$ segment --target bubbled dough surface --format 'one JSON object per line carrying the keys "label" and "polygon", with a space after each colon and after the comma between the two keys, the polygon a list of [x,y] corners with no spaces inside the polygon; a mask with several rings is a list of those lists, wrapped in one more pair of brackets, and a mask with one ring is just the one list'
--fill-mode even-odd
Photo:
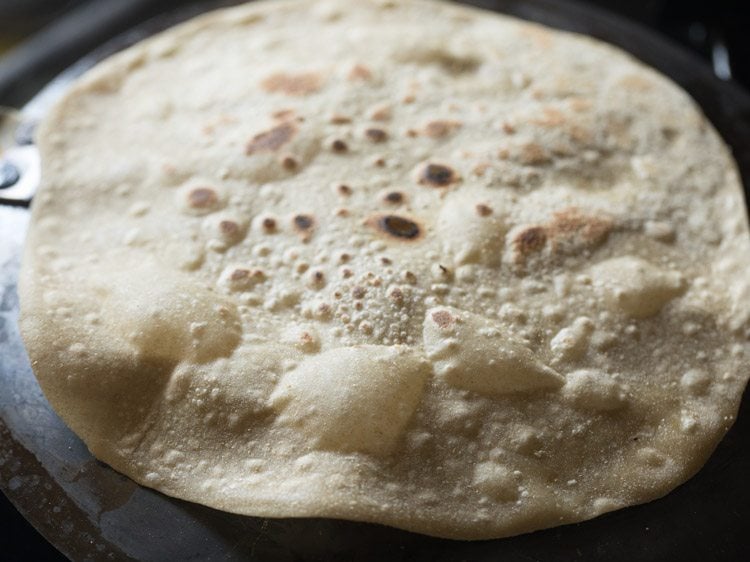
{"label": "bubbled dough surface", "polygon": [[688,97],[668,81],[610,46],[471,9],[420,2],[294,2],[257,3],[201,17],[114,57],[84,76],[51,114],[40,132],[44,185],[35,202],[21,280],[22,330],[38,378],[50,402],[97,456],[137,481],[162,492],[238,513],[271,516],[328,516],[378,522],[430,534],[463,539],[499,537],[593,517],[600,513],[661,496],[696,471],[732,423],[748,376],[748,234],[736,169],[725,146]]}

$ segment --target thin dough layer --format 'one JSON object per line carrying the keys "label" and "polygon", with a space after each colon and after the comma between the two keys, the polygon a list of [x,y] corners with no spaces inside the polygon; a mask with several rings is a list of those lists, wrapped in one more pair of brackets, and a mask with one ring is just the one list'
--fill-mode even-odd
{"label": "thin dough layer", "polygon": [[590,39],[451,4],[421,1],[284,0],[252,4],[203,16],[117,54],[82,77],[50,113],[39,133],[44,183],[35,201],[20,283],[22,332],[37,376],[50,403],[99,458],[145,486],[231,512],[276,517],[327,516],[374,522],[456,539],[496,538],[576,521],[661,496],[696,472],[733,422],[749,374],[750,240],[736,167],[721,139],[685,92],[618,50]]}

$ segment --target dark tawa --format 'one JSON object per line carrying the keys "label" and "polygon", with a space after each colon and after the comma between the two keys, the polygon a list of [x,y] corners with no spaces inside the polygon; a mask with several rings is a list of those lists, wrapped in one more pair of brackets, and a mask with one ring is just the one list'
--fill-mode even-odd
{"label": "dark tawa", "polygon": [[[28,212],[23,206],[0,205],[0,487],[26,518],[60,551],[73,560],[216,560],[247,561],[345,560],[434,561],[462,560],[493,561],[603,560],[614,561],[725,561],[750,559],[750,448],[750,403],[746,395],[737,421],[703,469],[696,476],[660,500],[607,514],[593,520],[501,540],[465,542],[437,539],[377,525],[325,519],[267,519],[233,515],[169,497],[136,484],[94,459],[80,440],[57,417],[44,398],[34,377],[17,328],[18,308],[16,282]],[[735,84],[718,80],[701,60],[656,35],[626,21],[581,4],[556,0],[490,0],[471,2],[479,6],[596,37],[620,46],[672,78],[693,96],[733,150],[742,172],[746,196],[750,185],[750,97]],[[110,53],[201,10],[199,6],[148,23],[98,49],[56,80],[52,87],[63,87],[76,75]],[[45,101],[37,98],[30,104],[35,111],[43,110]]]}

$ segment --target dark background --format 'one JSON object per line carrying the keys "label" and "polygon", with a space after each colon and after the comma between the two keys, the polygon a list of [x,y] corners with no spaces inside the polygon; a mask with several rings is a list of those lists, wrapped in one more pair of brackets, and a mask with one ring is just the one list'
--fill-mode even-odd
{"label": "dark background", "polygon": [[[0,0],[0,52],[12,45],[21,46],[0,56],[0,105],[20,106],[65,65],[72,52],[84,53],[106,39],[140,22],[183,5],[193,3],[189,0],[51,0]],[[722,73],[726,73],[727,66],[720,61],[726,59],[733,78],[750,90],[750,19],[739,0],[578,0],[584,3],[599,6],[646,25],[695,51]],[[12,562],[65,560],[15,510],[0,492],[0,560]],[[64,42],[70,44],[67,53],[55,48]],[[113,6],[123,17],[111,18]],[[104,23],[97,26],[97,17]],[[31,42],[23,43],[30,36]]]}

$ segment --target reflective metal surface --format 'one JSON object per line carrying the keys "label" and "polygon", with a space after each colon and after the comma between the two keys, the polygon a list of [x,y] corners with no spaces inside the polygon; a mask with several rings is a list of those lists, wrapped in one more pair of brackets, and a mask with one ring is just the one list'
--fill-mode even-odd
{"label": "reflective metal surface", "polygon": [[[661,500],[615,512],[590,521],[497,541],[463,542],[436,539],[375,525],[320,519],[267,519],[237,516],[168,497],[137,485],[94,459],[81,442],[52,412],[35,381],[17,329],[18,306],[16,282],[28,213],[25,209],[0,205],[0,487],[24,515],[62,552],[73,560],[280,560],[480,560],[529,561],[566,560],[653,561],[662,560],[703,561],[747,559],[750,550],[746,531],[750,520],[750,407],[746,398],[737,423],[699,474]],[[618,44],[674,78],[696,98],[735,151],[747,188],[750,175],[750,98],[732,84],[716,80],[708,66],[663,40],[618,19],[570,3],[548,0],[476,2],[484,6],[562,28],[583,32]],[[39,116],[72,78],[107,53],[162,27],[171,20],[147,25],[86,59],[58,80],[26,109],[29,115]]]}

